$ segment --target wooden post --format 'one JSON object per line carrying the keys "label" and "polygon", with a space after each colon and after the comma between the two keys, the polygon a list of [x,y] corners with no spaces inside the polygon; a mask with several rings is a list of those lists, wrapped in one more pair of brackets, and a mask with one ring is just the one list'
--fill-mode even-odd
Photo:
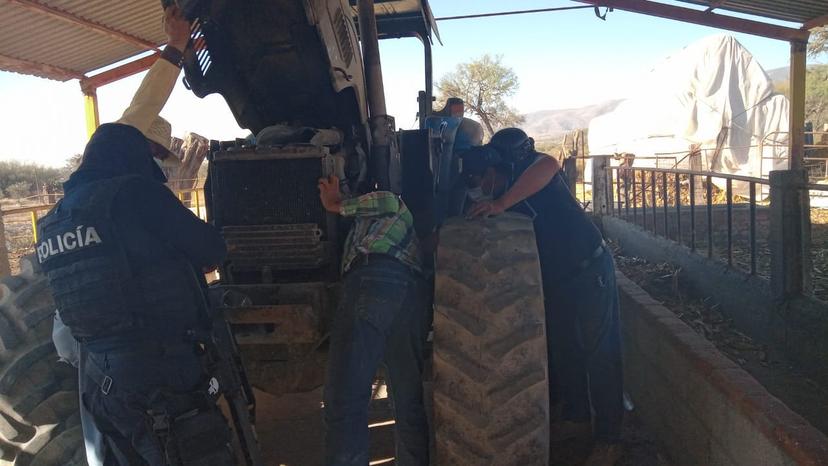
{"label": "wooden post", "polygon": [[[702,154],[699,145],[693,144],[690,148],[689,163],[690,161],[690,170],[698,172],[701,171],[707,171],[705,166],[704,168],[702,164]],[[702,176],[696,176],[694,179],[695,197],[694,202],[698,205],[702,205],[706,202],[704,192],[705,188],[703,182]]]}
{"label": "wooden post", "polygon": [[790,125],[789,150],[790,170],[796,170],[802,168],[804,155],[805,98],[807,54],[807,41],[791,41],[790,76]]}
{"label": "wooden post", "polygon": [[0,211],[0,278],[11,275],[11,271],[9,258],[9,254],[6,241],[4,224],[3,220],[2,211]]}
{"label": "wooden post", "polygon": [[610,156],[602,156],[592,156],[592,204],[593,212],[598,215],[609,215],[611,212],[611,208],[613,200],[613,193],[611,179],[611,172],[609,171],[610,161]]}

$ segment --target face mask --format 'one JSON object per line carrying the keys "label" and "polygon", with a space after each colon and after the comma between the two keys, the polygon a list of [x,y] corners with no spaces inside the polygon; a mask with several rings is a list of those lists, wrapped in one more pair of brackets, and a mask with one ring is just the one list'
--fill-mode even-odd
{"label": "face mask", "polygon": [[482,187],[477,187],[468,190],[467,193],[468,198],[473,202],[477,203],[482,201],[491,199],[491,195],[487,196],[483,193]]}
{"label": "face mask", "polygon": [[485,192],[481,186],[467,190],[467,195],[469,199],[475,203],[485,201],[489,201],[494,199],[493,192]]}

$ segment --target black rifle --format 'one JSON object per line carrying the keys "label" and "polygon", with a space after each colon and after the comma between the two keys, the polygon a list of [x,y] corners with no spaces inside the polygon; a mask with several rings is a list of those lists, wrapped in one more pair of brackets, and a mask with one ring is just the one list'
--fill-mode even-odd
{"label": "black rifle", "polygon": [[[203,346],[206,370],[211,379],[210,393],[223,396],[227,403],[233,422],[235,432],[247,466],[264,466],[254,427],[255,421],[255,396],[246,374],[232,329],[224,317],[223,311],[227,306],[227,299],[233,299],[237,293],[228,291],[220,294],[221,289],[205,290],[202,294],[204,315],[207,319],[209,331],[206,335],[196,335],[198,342]],[[207,287],[203,275],[196,274],[196,278],[202,287]],[[213,379],[218,384],[213,386]]]}
{"label": "black rifle", "polygon": [[236,341],[229,324],[224,318],[222,308],[212,310],[211,344],[207,345],[207,357],[209,374],[218,381],[218,389],[227,402],[233,421],[235,431],[247,465],[252,466],[264,466],[254,428],[255,418],[255,396],[249,382],[239,354]]}

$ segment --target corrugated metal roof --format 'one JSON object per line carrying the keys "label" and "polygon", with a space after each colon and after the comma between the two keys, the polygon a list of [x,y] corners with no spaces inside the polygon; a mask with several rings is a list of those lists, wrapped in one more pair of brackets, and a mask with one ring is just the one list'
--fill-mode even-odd
{"label": "corrugated metal roof", "polygon": [[162,24],[162,12],[159,0],[5,0],[0,7],[0,69],[25,73],[51,79],[64,80],[80,76],[148,50],[149,46],[143,46],[126,39],[119,39],[101,31],[68,19],[55,17],[60,14],[77,18],[79,22],[87,21],[108,29],[156,46],[166,42]]}
{"label": "corrugated metal roof", "polygon": [[761,17],[801,24],[805,24],[819,18],[823,18],[820,24],[811,25],[816,26],[828,24],[828,18],[824,18],[828,13],[828,1],[824,0],[679,0],[685,2],[710,7],[714,7],[718,10],[724,10]]}
{"label": "corrugated metal roof", "polygon": [[[85,75],[90,72],[143,52],[151,46],[157,46],[165,42],[162,24],[162,11],[158,0],[7,0],[0,2],[0,70],[13,71],[54,79],[65,80]],[[828,0],[678,0],[683,2],[772,19],[814,26],[828,24]],[[422,13],[421,0],[378,0],[375,6],[377,14],[381,16],[407,15],[416,12]],[[114,34],[96,30],[95,26],[113,31]],[[77,23],[85,21],[93,23],[93,27]],[[112,37],[119,34],[127,35],[127,39]],[[67,18],[75,18],[75,23]]]}

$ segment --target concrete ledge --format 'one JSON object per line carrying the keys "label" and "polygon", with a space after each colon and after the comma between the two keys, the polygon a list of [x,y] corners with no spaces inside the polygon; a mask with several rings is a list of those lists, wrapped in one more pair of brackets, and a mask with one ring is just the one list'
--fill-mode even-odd
{"label": "concrete ledge", "polygon": [[782,351],[808,375],[824,384],[828,384],[828,305],[812,298],[800,297],[792,300],[783,306],[773,300],[767,280],[728,267],[725,263],[707,258],[673,241],[657,236],[621,219],[605,216],[601,218],[601,225],[606,236],[617,242],[625,254],[642,257],[652,262],[668,262],[682,268],[682,281],[689,284],[703,296],[709,296],[722,305],[722,313],[734,320],[738,328],[756,341]]}
{"label": "concrete ledge", "polygon": [[642,257],[652,262],[668,262],[682,268],[682,278],[705,296],[712,296],[716,302],[721,303],[724,312],[736,322],[738,328],[762,343],[771,343],[773,336],[771,330],[782,326],[774,321],[772,310],[772,298],[768,281],[727,267],[725,263],[710,259],[698,253],[694,253],[687,247],[644,230],[638,226],[614,217],[606,216],[601,219],[605,235],[618,243],[626,255]]}
{"label": "concrete ledge", "polygon": [[718,351],[713,344],[697,334],[669,310],[654,300],[637,285],[618,272],[618,283],[621,300],[625,361],[625,384],[643,421],[667,449],[674,463],[680,465],[742,465],[747,466],[774,465],[828,465],[828,438],[773,396],[745,371]]}

